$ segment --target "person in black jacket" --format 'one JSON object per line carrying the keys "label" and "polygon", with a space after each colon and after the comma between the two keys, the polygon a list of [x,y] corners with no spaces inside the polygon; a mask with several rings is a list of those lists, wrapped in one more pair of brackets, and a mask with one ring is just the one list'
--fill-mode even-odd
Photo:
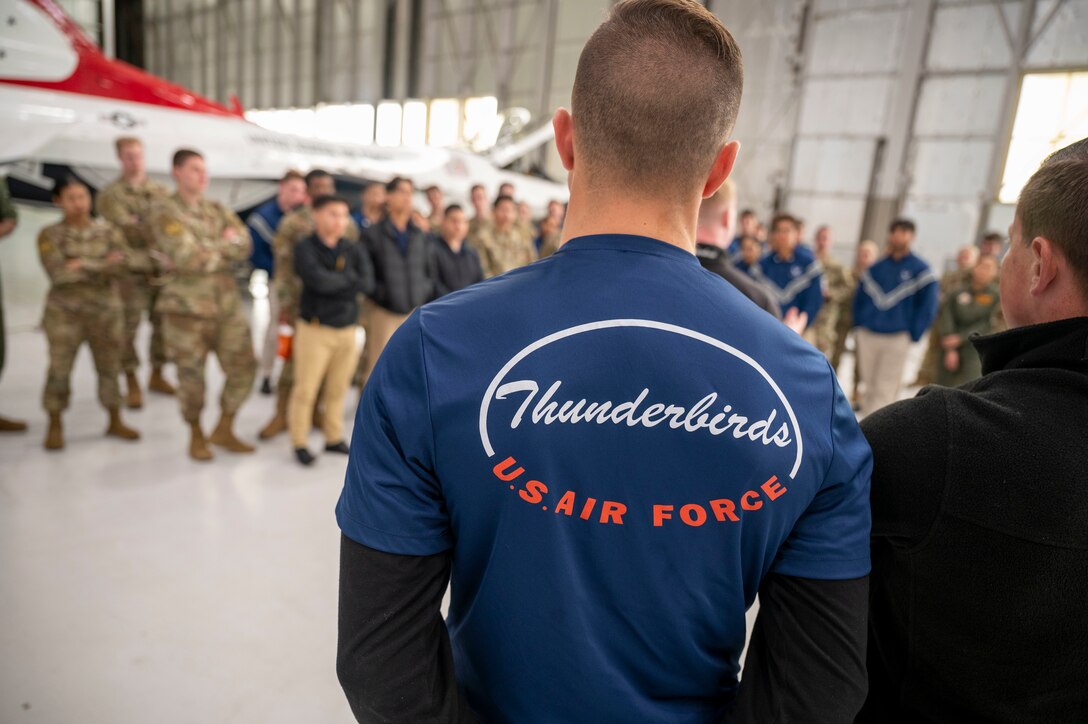
{"label": "person in black jacket", "polygon": [[344,439],[343,424],[344,398],[358,359],[356,336],[358,313],[358,295],[374,293],[374,275],[369,260],[360,245],[343,239],[350,220],[348,203],[336,196],[320,196],[311,203],[316,232],[300,242],[294,249],[294,267],[302,285],[299,311],[292,351],[295,367],[295,377],[288,409],[288,427],[297,459],[304,465],[310,465],[315,461],[306,444],[312,427],[314,403],[319,390],[324,384],[322,426],[328,452],[347,454],[349,450]]}
{"label": "person in black jacket", "polygon": [[361,382],[363,386],[391,336],[415,308],[436,298],[436,261],[434,248],[426,233],[411,223],[413,193],[414,187],[411,180],[397,177],[387,184],[387,216],[381,221],[369,227],[362,236],[362,243],[370,258],[375,273],[375,285],[364,315],[367,338]]}
{"label": "person in black jacket", "polygon": [[436,252],[436,277],[437,296],[442,296],[464,288],[483,279],[483,271],[479,257],[475,249],[465,244],[469,226],[468,218],[460,205],[452,204],[445,209],[441,223],[432,237]]}
{"label": "person in black jacket", "polygon": [[868,648],[869,696],[859,722],[1088,722],[1088,443],[1088,166],[1088,141],[1044,164],[1023,188],[1010,232],[1010,246],[1001,275],[1001,303],[1010,331],[971,339],[982,360],[983,377],[958,388],[926,387],[916,398],[887,406],[861,424],[874,452],[871,598]]}

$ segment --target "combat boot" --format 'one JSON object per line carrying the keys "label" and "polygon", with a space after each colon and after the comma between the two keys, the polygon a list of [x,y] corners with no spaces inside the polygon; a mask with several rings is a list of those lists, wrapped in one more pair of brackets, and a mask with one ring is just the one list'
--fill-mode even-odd
{"label": "combat boot", "polygon": [[44,444],[45,450],[60,450],[64,448],[64,442],[61,415],[59,412],[50,413],[50,419],[47,433]]}
{"label": "combat boot", "polygon": [[190,423],[191,431],[191,439],[189,449],[189,454],[192,459],[198,461],[209,461],[213,460],[214,456],[208,446],[200,426],[199,422]]}
{"label": "combat boot", "polygon": [[109,425],[106,432],[106,436],[116,437],[120,439],[134,441],[139,439],[140,435],[136,430],[128,427],[122,422],[118,408],[109,408]]}
{"label": "combat boot", "polygon": [[0,433],[6,433],[23,432],[27,430],[27,425],[25,422],[0,416]]}
{"label": "combat boot", "polygon": [[255,451],[255,447],[243,442],[236,437],[232,431],[234,415],[232,414],[223,413],[217,426],[209,438],[210,443],[235,453],[251,453]]}
{"label": "combat boot", "polygon": [[153,368],[152,374],[149,379],[148,388],[151,391],[166,395],[174,395],[176,391],[175,387],[163,377],[161,367],[158,366]]}
{"label": "combat boot", "polygon": [[126,373],[126,384],[127,392],[125,405],[128,409],[141,409],[143,404],[142,394],[136,374],[130,371]]}
{"label": "combat boot", "polygon": [[277,398],[276,405],[276,410],[272,419],[259,432],[258,437],[262,440],[268,440],[286,431],[287,429],[287,420],[288,398],[287,394],[281,391]]}

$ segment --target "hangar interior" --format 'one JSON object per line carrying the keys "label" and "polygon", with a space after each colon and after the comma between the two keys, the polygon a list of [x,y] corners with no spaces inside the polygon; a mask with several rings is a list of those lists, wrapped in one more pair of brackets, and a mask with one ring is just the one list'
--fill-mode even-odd
{"label": "hangar interior", "polygon": [[[74,374],[70,450],[51,458],[42,454],[40,389],[49,354],[39,324],[48,281],[39,262],[34,238],[61,214],[47,205],[19,203],[20,227],[0,245],[7,337],[7,369],[0,386],[0,412],[29,420],[30,433],[0,439],[0,722],[351,722],[334,670],[338,533],[331,519],[344,467],[323,459],[317,475],[294,466],[286,446],[195,471],[184,457],[175,400],[149,395],[144,410],[131,414],[145,436],[139,447],[102,440],[90,356],[82,352]],[[1018,190],[1046,154],[1088,134],[1088,0],[708,0],[705,4],[729,26],[745,55],[745,89],[734,137],[743,145],[735,173],[740,205],[765,218],[785,209],[805,220],[808,229],[831,227],[835,255],[847,263],[863,238],[883,242],[890,221],[904,215],[918,223],[916,251],[939,271],[950,268],[958,248],[1011,224]],[[391,147],[416,144],[467,145],[486,153],[501,140],[515,141],[548,123],[556,107],[568,105],[579,52],[612,3],[595,0],[57,0],[108,54],[230,107],[236,100],[256,123],[276,129]],[[565,181],[558,154],[546,139],[512,162],[512,169]],[[248,438],[267,419],[270,403],[255,394],[238,419]],[[252,307],[255,336],[270,322],[260,298]],[[224,379],[218,367],[208,367],[211,390]],[[343,414],[350,428],[356,397],[351,394]],[[150,332],[145,322],[138,337],[143,350]],[[915,369],[923,349],[910,352]]]}

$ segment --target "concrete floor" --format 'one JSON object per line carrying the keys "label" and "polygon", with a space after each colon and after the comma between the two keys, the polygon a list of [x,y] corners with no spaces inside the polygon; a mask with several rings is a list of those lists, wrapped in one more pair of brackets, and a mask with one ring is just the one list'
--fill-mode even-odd
{"label": "concrete floor", "polygon": [[[249,723],[352,722],[334,671],[339,533],[333,515],[346,464],[344,457],[322,456],[312,470],[296,465],[285,437],[261,445],[257,454],[237,457],[222,452],[213,464],[197,464],[186,458],[187,437],[174,398],[149,395],[143,410],[126,413],[127,420],[143,434],[141,442],[127,443],[104,438],[105,416],[95,398],[94,373],[88,350],[81,351],[74,374],[72,408],[65,417],[68,449],[50,454],[41,449],[46,420],[39,403],[47,359],[45,337],[36,327],[47,285],[33,245],[38,228],[56,218],[53,211],[25,208],[19,230],[0,244],[8,330],[8,362],[0,383],[0,414],[26,419],[32,427],[27,434],[0,436],[0,721],[6,724]],[[272,399],[255,394],[239,414],[238,431],[250,441],[272,412]],[[223,378],[215,363],[209,363],[209,390],[216,394]],[[215,404],[205,411],[205,427],[215,424]],[[356,399],[351,394],[344,412],[349,424]],[[256,304],[257,327],[262,326],[266,307]],[[139,350],[144,354],[148,329],[143,326]],[[748,614],[750,631],[757,607]],[[315,432],[312,449],[321,443]]]}

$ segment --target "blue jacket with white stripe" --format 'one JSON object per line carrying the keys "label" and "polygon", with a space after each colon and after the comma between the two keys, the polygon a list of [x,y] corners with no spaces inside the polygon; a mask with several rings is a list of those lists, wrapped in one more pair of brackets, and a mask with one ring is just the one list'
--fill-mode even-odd
{"label": "blue jacket with white stripe", "polygon": [[252,241],[252,252],[250,260],[254,268],[265,270],[272,278],[274,270],[274,262],[273,241],[277,227],[285,214],[278,205],[277,200],[274,198],[255,208],[248,216],[246,222]]}
{"label": "blue jacket with white stripe", "polygon": [[853,302],[854,325],[881,334],[894,334],[906,331],[917,342],[934,322],[938,308],[938,281],[936,275],[922,259],[911,253],[898,261],[887,255],[861,275],[860,283]]}
{"label": "blue jacket with white stripe", "polygon": [[780,304],[783,316],[791,308],[797,308],[799,312],[806,312],[810,321],[814,320],[823,303],[822,282],[822,266],[810,249],[799,245],[794,251],[793,260],[785,261],[773,252],[765,256],[758,265],[753,265],[749,270],[749,274],[769,290]]}

